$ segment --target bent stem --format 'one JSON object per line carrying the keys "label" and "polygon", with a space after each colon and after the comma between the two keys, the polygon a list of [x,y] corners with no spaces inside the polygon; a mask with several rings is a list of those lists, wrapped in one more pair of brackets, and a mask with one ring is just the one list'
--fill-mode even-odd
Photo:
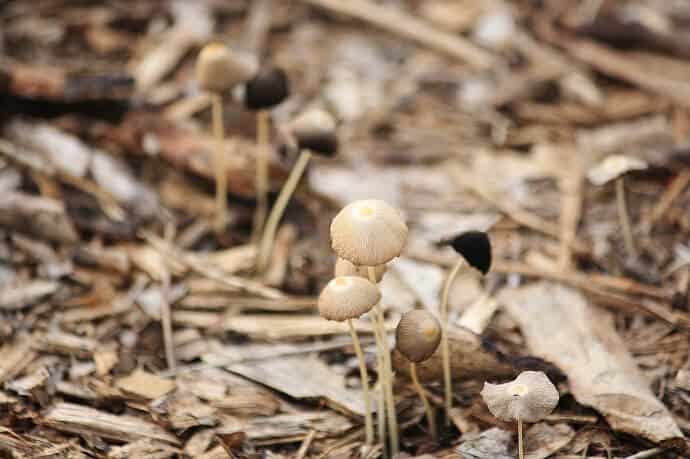
{"label": "bent stem", "polygon": [[268,205],[268,164],[269,132],[269,113],[265,110],[260,110],[257,114],[257,143],[256,170],[255,185],[257,202],[254,216],[252,237],[252,241],[257,242],[260,237],[265,222]]}
{"label": "bent stem", "polygon": [[433,440],[436,441],[438,440],[438,434],[436,426],[435,417],[431,406],[427,398],[424,390],[418,379],[416,368],[416,364],[412,361],[410,364],[410,373],[413,385],[417,391],[423,404],[425,409],[430,432]]}
{"label": "bent stem", "polygon": [[627,207],[625,196],[624,177],[619,177],[616,181],[616,198],[619,218],[623,234],[625,247],[627,252],[630,257],[636,257],[636,248],[634,242],[630,219]]}
{"label": "bent stem", "polygon": [[223,117],[222,96],[219,92],[212,95],[212,116],[213,132],[216,142],[214,154],[214,161],[216,188],[216,212],[215,229],[217,233],[221,233],[225,229],[227,206],[227,177],[224,150],[224,130]]}
{"label": "bent stem", "polygon": [[518,428],[518,447],[519,459],[524,459],[524,454],[523,433],[523,423],[522,419],[518,418],[517,420]]}
{"label": "bent stem", "polygon": [[[383,387],[385,394],[386,407],[390,440],[391,458],[397,458],[399,451],[399,442],[397,422],[397,414],[395,410],[395,404],[393,392],[393,376],[391,359],[389,346],[384,324],[384,316],[381,308],[378,304],[374,307],[381,340],[384,366],[383,379]],[[369,266],[367,270],[369,278],[372,283],[376,284],[376,280],[375,267]]]}
{"label": "bent stem", "polygon": [[464,259],[460,258],[450,272],[445,282],[442,295],[441,310],[442,342],[441,341],[442,360],[445,400],[445,409],[446,413],[445,422],[446,427],[450,425],[452,404],[452,385],[450,367],[449,342],[448,335],[448,304],[450,288],[464,263]]}
{"label": "bent stem", "polygon": [[302,176],[311,157],[311,153],[307,150],[302,150],[296,163],[293,168],[276,201],[269,215],[262,237],[257,256],[257,273],[262,273],[266,268],[271,254],[276,232],[280,221],[292,195],[297,187]]}
{"label": "bent stem", "polygon": [[355,330],[351,319],[347,320],[347,321],[355,352],[358,359],[364,404],[365,414],[365,421],[366,445],[372,445],[374,436],[373,425],[373,420],[371,410],[371,405],[368,373],[364,356],[358,336]]}

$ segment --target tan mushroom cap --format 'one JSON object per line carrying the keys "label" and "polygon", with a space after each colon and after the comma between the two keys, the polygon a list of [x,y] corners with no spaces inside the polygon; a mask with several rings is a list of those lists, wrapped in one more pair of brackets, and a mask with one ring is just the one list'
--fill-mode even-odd
{"label": "tan mushroom cap", "polygon": [[292,133],[298,137],[304,137],[322,135],[332,135],[336,129],[336,122],[331,114],[321,109],[313,108],[305,111],[299,115],[291,122],[290,126]]}
{"label": "tan mushroom cap", "polygon": [[228,91],[237,85],[251,78],[253,71],[250,65],[238,56],[232,53],[228,47],[220,43],[210,43],[202,48],[197,59],[195,71],[197,80],[201,89],[211,92],[221,92]]}
{"label": "tan mushroom cap", "polygon": [[[357,276],[369,279],[368,267],[364,266],[357,266],[347,260],[342,258],[338,258],[335,265],[335,276]],[[383,264],[374,267],[376,282],[380,282],[387,269],[387,265]]]}
{"label": "tan mushroom cap", "polygon": [[400,353],[412,362],[418,363],[427,360],[435,352],[440,342],[442,333],[440,324],[436,318],[430,313],[424,310],[412,310],[404,314],[400,320],[396,330],[396,347]]}
{"label": "tan mushroom cap", "polygon": [[648,166],[646,162],[637,158],[621,155],[611,155],[606,158],[600,163],[588,171],[587,178],[593,184],[598,186],[603,185],[631,171],[647,169]]}
{"label": "tan mushroom cap", "polygon": [[408,229],[399,211],[382,200],[360,200],[347,205],[336,215],[330,227],[332,247],[339,257],[345,259],[358,266],[374,266],[385,264],[401,254],[407,237]]}
{"label": "tan mushroom cap", "polygon": [[526,422],[533,423],[541,421],[554,410],[559,400],[559,392],[543,372],[524,371],[516,379],[510,382],[497,385],[486,383],[481,393],[482,397],[491,413],[496,417],[504,421],[513,421],[520,419]]}
{"label": "tan mushroom cap", "polygon": [[341,276],[333,279],[328,283],[321,293],[318,300],[318,307],[320,315],[327,320],[342,321],[350,319],[355,319],[368,312],[381,300],[381,294],[379,288],[374,284],[363,278],[354,276]]}

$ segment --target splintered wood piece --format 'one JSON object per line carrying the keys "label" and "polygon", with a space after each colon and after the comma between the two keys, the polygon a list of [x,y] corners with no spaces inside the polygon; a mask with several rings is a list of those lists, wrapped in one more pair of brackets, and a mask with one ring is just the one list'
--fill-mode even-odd
{"label": "splintered wood piece", "polygon": [[67,214],[63,203],[52,199],[16,192],[5,192],[0,202],[0,226],[7,226],[19,232],[27,232],[37,237],[60,243],[75,243],[78,239],[75,228]]}
{"label": "splintered wood piece", "polygon": [[175,389],[175,382],[147,372],[141,369],[137,369],[129,375],[117,380],[116,386],[125,393],[131,394],[146,399],[156,399],[170,392]]}
{"label": "splintered wood piece", "polygon": [[144,438],[154,440],[159,440],[173,444],[179,444],[177,438],[157,425],[137,417],[126,415],[115,415],[84,406],[68,403],[59,403],[50,408],[40,421],[44,425],[60,431],[73,433],[78,435],[97,436],[113,440],[125,442],[135,441]]}
{"label": "splintered wood piece", "polygon": [[[457,450],[461,457],[476,459],[512,459],[517,456],[516,445],[513,432],[494,427],[472,436],[461,444]],[[572,441],[575,436],[574,430],[566,424],[557,424],[552,426],[545,423],[539,423],[528,428],[525,433],[525,443],[526,447],[525,454],[525,459],[545,459],[551,456]]]}
{"label": "splintered wood piece", "polygon": [[0,310],[11,311],[23,309],[34,304],[43,298],[56,292],[60,287],[60,283],[48,280],[37,279],[17,285],[11,283],[5,284],[0,290]]}
{"label": "splintered wood piece", "polygon": [[541,282],[522,287],[502,290],[498,299],[519,324],[524,335],[531,353],[558,366],[568,377],[570,388],[576,400],[583,405],[591,406],[602,414],[613,428],[669,447],[678,446],[682,447],[685,443],[681,432],[666,407],[658,400],[616,331],[610,314],[589,304],[586,298],[576,290],[549,282]]}
{"label": "splintered wood piece", "polygon": [[491,54],[459,36],[434,27],[418,19],[414,16],[405,13],[399,9],[382,6],[368,0],[350,0],[346,2],[335,0],[303,0],[306,2],[332,11],[341,14],[351,16],[381,28],[405,38],[412,40],[465,62],[474,67],[482,69],[490,67],[497,60]]}
{"label": "splintered wood piece", "polygon": [[125,459],[137,457],[144,457],[148,459],[167,459],[175,456],[181,451],[167,444],[147,439],[141,439],[122,446],[112,448],[109,452],[107,457],[110,459]]}
{"label": "splintered wood piece", "polygon": [[[286,314],[248,315],[229,316],[224,319],[223,326],[224,330],[242,334],[255,338],[277,340],[292,338],[308,337],[349,333],[349,329],[345,323],[325,320],[319,316],[313,315],[290,315]],[[369,322],[358,321],[353,324],[359,333],[373,333],[373,328]],[[386,330],[391,331],[395,329],[396,323],[389,321],[385,323]]]}
{"label": "splintered wood piece", "polygon": [[0,360],[0,383],[10,380],[19,374],[29,365],[33,362],[36,357],[36,352],[33,351],[32,347],[36,337],[24,334],[20,336],[12,342],[4,345],[0,349],[0,353],[3,357]]}
{"label": "splintered wood piece", "polygon": [[[485,349],[479,336],[465,329],[448,328],[452,378],[457,381],[471,379],[500,379],[514,376],[514,370],[512,366],[499,360],[498,356]],[[443,376],[440,346],[429,359],[416,365],[419,379],[423,381],[438,381]],[[393,364],[397,373],[404,375],[409,375],[409,361],[396,350],[393,354]]]}
{"label": "splintered wood piece", "polygon": [[81,358],[89,358],[98,347],[99,343],[95,340],[58,331],[54,331],[46,335],[39,344],[40,348],[45,351],[71,355]]}
{"label": "splintered wood piece", "polygon": [[353,427],[352,422],[342,415],[328,411],[321,412],[306,412],[273,416],[264,418],[256,417],[250,421],[245,430],[247,438],[259,444],[272,444],[286,442],[300,441],[308,435],[311,430],[315,430],[317,438],[341,435]]}
{"label": "splintered wood piece", "polygon": [[296,399],[317,400],[323,399],[331,408],[349,414],[364,416],[364,405],[360,390],[352,390],[346,386],[344,377],[333,370],[316,357],[295,356],[297,357],[283,357],[244,364],[240,363],[225,367],[230,371],[267,386],[277,391]]}

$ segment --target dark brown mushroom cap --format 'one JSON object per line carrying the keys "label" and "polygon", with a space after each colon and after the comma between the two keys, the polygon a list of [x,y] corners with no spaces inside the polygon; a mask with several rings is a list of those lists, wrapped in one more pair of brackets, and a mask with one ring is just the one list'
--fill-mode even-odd
{"label": "dark brown mushroom cap", "polygon": [[381,300],[381,294],[379,288],[374,284],[363,278],[354,276],[341,276],[333,279],[328,283],[321,293],[318,300],[318,307],[320,315],[327,320],[342,321],[350,319],[355,319],[368,312]]}
{"label": "dark brown mushroom cap", "polygon": [[342,209],[333,220],[330,228],[332,248],[338,256],[360,266],[375,266],[387,263],[401,254],[409,231],[399,211],[383,201],[377,200],[360,200],[349,204]]}
{"label": "dark brown mushroom cap", "polygon": [[334,119],[328,112],[318,109],[310,109],[299,115],[291,124],[291,130],[296,140],[300,150],[307,149],[317,154],[324,156],[331,157],[337,152],[338,142],[336,131],[336,123]]}
{"label": "dark brown mushroom cap", "polygon": [[469,265],[486,275],[490,269],[492,260],[492,249],[490,240],[486,232],[480,231],[469,231],[458,234],[451,239],[441,242],[440,245],[449,245],[466,260]]}
{"label": "dark brown mushroom cap", "polygon": [[[335,276],[357,276],[369,279],[368,267],[364,266],[356,266],[349,261],[342,258],[338,258],[335,265]],[[374,267],[376,282],[380,282],[387,269],[387,265],[383,264]]]}
{"label": "dark brown mushroom cap", "polygon": [[289,82],[286,73],[281,69],[277,67],[262,67],[246,84],[244,97],[245,105],[249,110],[261,110],[271,108],[283,102],[289,95]]}
{"label": "dark brown mushroom cap", "polygon": [[513,421],[520,419],[526,422],[533,423],[541,421],[553,411],[559,402],[559,392],[543,372],[525,371],[514,380],[510,382],[497,385],[486,383],[481,393],[482,397],[491,413],[496,417],[504,421]]}
{"label": "dark brown mushroom cap", "polygon": [[197,59],[195,70],[196,78],[201,89],[212,92],[223,92],[228,91],[236,85],[245,81],[251,77],[252,67],[229,50],[225,45],[218,43],[210,43],[202,48]]}
{"label": "dark brown mushroom cap", "polygon": [[401,318],[396,330],[396,347],[400,353],[412,362],[417,363],[427,360],[436,350],[440,342],[442,333],[440,324],[436,318],[430,313],[424,310],[412,310],[404,314]]}

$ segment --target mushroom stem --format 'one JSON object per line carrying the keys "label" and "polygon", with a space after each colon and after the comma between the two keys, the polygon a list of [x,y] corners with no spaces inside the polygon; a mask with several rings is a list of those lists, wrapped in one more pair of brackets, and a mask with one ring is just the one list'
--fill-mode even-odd
{"label": "mushroom stem", "polygon": [[445,409],[446,413],[445,422],[446,426],[450,426],[452,403],[452,385],[450,367],[449,340],[448,337],[448,304],[450,288],[461,269],[464,264],[464,259],[460,258],[450,272],[445,282],[442,294],[441,311],[441,317],[442,337],[441,346],[445,401]]}
{"label": "mushroom stem", "polygon": [[255,187],[256,191],[256,198],[257,202],[254,216],[252,240],[256,242],[260,237],[266,217],[268,205],[267,197],[268,191],[268,164],[269,132],[269,114],[267,110],[261,110],[257,112],[257,146]]}
{"label": "mushroom stem", "polygon": [[223,118],[222,95],[219,93],[212,93],[212,117],[213,131],[216,141],[216,145],[214,153],[214,162],[216,186],[216,213],[215,228],[217,233],[221,233],[225,227],[227,207],[227,177],[224,150],[224,129]]}
{"label": "mushroom stem", "polygon": [[633,257],[636,256],[636,250],[633,237],[630,219],[625,198],[625,194],[624,177],[622,176],[616,179],[616,195],[618,214],[623,234],[626,250],[629,256]]}
{"label": "mushroom stem", "polygon": [[518,418],[517,420],[518,430],[518,447],[519,459],[524,459],[524,454],[523,433],[523,423],[522,419]]}
{"label": "mushroom stem", "polygon": [[365,414],[365,423],[366,445],[372,445],[374,440],[373,421],[371,409],[371,404],[368,373],[363,352],[362,351],[361,345],[351,319],[348,319],[347,321],[355,352],[358,359],[364,404]]}
{"label": "mushroom stem", "polygon": [[[390,350],[384,324],[384,317],[380,304],[374,307],[381,340],[381,349],[384,366],[382,374],[382,386],[385,396],[390,441],[391,457],[396,458],[399,452],[399,441],[397,423],[397,414],[395,410],[395,404],[393,392],[393,376]],[[375,267],[369,266],[367,269],[369,278],[372,283],[376,284],[376,276]]]}
{"label": "mushroom stem", "polygon": [[438,433],[437,431],[434,413],[430,404],[426,396],[424,389],[420,383],[417,375],[416,366],[415,362],[410,362],[410,373],[413,385],[417,391],[424,406],[426,414],[430,432],[433,440],[436,441],[438,440]]}
{"label": "mushroom stem", "polygon": [[271,254],[277,228],[281,218],[288,204],[290,198],[294,192],[302,176],[311,157],[311,152],[307,150],[302,150],[288,178],[280,192],[278,197],[270,213],[264,229],[257,257],[257,273],[262,273],[266,268]]}

